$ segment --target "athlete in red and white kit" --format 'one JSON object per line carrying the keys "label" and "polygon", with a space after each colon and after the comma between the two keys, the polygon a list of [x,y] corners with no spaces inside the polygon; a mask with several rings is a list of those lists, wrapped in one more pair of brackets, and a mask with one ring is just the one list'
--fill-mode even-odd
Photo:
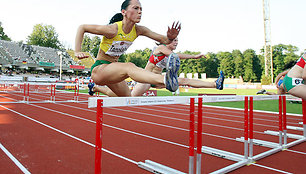
{"label": "athlete in red and white kit", "polygon": [[[177,54],[173,52],[176,48],[178,44],[178,38],[175,38],[171,43],[167,45],[163,44],[159,45],[158,47],[154,48],[152,52],[148,62],[145,68],[145,70],[156,73],[157,74],[161,74],[163,70],[166,66],[167,60],[169,56],[177,56],[181,59],[198,59],[206,56],[202,55],[204,54],[192,55],[177,53]],[[222,71],[221,70],[219,78],[214,82],[209,82],[200,80],[184,78],[178,78],[178,82],[180,86],[190,86],[196,88],[216,88],[220,90],[223,90],[224,75]],[[151,84],[139,83],[137,83],[131,93],[131,96],[142,96],[145,92],[149,90],[151,86]],[[93,89],[94,92],[99,92],[103,93],[108,96],[113,97],[117,96],[108,88],[102,87],[96,87],[96,85]],[[163,88],[166,86],[152,86],[155,87],[159,88]]]}

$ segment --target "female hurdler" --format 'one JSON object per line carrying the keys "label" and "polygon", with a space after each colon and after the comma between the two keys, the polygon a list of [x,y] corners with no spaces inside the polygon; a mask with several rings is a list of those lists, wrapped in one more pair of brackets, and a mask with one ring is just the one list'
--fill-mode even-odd
{"label": "female hurdler", "polygon": [[91,69],[91,77],[94,82],[99,85],[106,85],[118,96],[131,96],[131,91],[124,80],[129,77],[138,82],[159,85],[166,85],[167,89],[174,92],[178,87],[177,72],[179,68],[179,59],[174,56],[168,61],[167,72],[166,76],[147,71],[141,68],[137,67],[132,63],[122,63],[118,62],[119,56],[123,54],[138,36],[145,36],[161,43],[167,44],[177,37],[181,28],[179,23],[173,23],[171,28],[168,27],[167,37],[156,33],[143,26],[138,25],[141,19],[142,9],[140,2],[137,0],[125,0],[122,4],[121,9],[121,13],[115,15],[111,20],[109,25],[81,25],[78,29],[75,42],[75,56],[80,59],[87,58],[87,56],[81,50],[81,45],[85,31],[86,32],[103,36],[103,37],[97,57],[96,61]]}

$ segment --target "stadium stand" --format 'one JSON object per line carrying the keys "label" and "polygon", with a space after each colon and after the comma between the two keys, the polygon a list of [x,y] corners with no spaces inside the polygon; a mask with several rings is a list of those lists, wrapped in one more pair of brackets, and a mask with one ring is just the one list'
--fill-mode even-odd
{"label": "stadium stand", "polygon": [[73,51],[70,51],[71,54],[67,53],[66,50],[61,50],[50,48],[25,44],[13,42],[8,41],[0,40],[0,65],[5,68],[13,69],[14,70],[41,71],[49,73],[52,72],[59,72],[60,68],[60,60],[62,57],[62,67],[63,73],[86,73],[89,71],[90,67],[94,62],[94,59],[90,56],[91,57],[90,61],[86,61],[79,62],[75,59]]}

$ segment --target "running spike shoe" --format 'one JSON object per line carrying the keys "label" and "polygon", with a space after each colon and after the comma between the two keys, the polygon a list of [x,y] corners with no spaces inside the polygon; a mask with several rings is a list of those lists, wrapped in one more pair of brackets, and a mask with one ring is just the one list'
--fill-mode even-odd
{"label": "running spike shoe", "polygon": [[167,70],[165,78],[166,88],[167,89],[172,92],[175,92],[178,88],[179,87],[178,80],[178,73],[180,66],[180,60],[177,54],[173,53],[169,55],[166,66],[166,70]]}
{"label": "running spike shoe", "polygon": [[220,74],[217,80],[216,81],[216,89],[223,90],[224,76],[224,75],[223,71],[220,71]]}
{"label": "running spike shoe", "polygon": [[266,90],[264,89],[259,90],[256,94],[265,94],[266,92]]}
{"label": "running spike shoe", "polygon": [[93,88],[95,84],[92,82],[91,81],[88,85],[88,91],[89,95],[93,96],[93,95],[95,92],[94,93]]}

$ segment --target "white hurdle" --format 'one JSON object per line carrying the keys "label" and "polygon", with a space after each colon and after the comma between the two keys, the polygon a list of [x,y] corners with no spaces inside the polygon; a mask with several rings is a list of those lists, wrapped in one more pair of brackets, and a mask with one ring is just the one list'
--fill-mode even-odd
{"label": "white hurdle", "polygon": [[[295,136],[290,134],[287,133],[286,117],[286,104],[280,101],[286,102],[286,96],[280,96],[276,95],[272,96],[229,96],[225,95],[223,96],[200,96],[196,97],[178,96],[156,97],[90,97],[88,100],[88,107],[90,108],[97,107],[97,127],[96,140],[96,152],[95,161],[96,173],[101,173],[101,162],[98,158],[101,160],[101,155],[102,143],[99,145],[101,141],[102,133],[103,109],[105,107],[130,106],[155,105],[166,104],[190,104],[190,119],[189,150],[189,174],[201,173],[201,152],[222,158],[228,159],[237,162],[233,164],[213,172],[211,173],[227,173],[244,166],[252,163],[258,160],[298,144],[306,141],[306,102],[303,100],[303,130],[304,136],[296,136],[298,140],[287,144],[287,137],[291,138]],[[244,111],[244,137],[236,138],[237,141],[244,143],[244,155],[229,152],[214,148],[201,145],[202,127],[198,126],[202,123],[202,108],[199,107],[198,114],[198,119],[197,144],[197,148],[194,147],[194,105],[195,102],[202,106],[202,99],[204,103],[215,102],[244,101],[245,108]],[[279,115],[279,132],[274,132],[273,134],[280,136],[279,143],[270,142],[253,138],[253,100],[276,100],[280,99],[279,108],[280,108]],[[145,162],[138,162],[137,165],[141,168],[154,173],[161,173],[170,174],[175,173],[182,174],[182,172],[150,160],[145,160]],[[272,149],[256,155],[253,154],[253,146],[255,145],[262,146],[272,148]],[[194,170],[194,151],[197,150],[196,170]]]}

